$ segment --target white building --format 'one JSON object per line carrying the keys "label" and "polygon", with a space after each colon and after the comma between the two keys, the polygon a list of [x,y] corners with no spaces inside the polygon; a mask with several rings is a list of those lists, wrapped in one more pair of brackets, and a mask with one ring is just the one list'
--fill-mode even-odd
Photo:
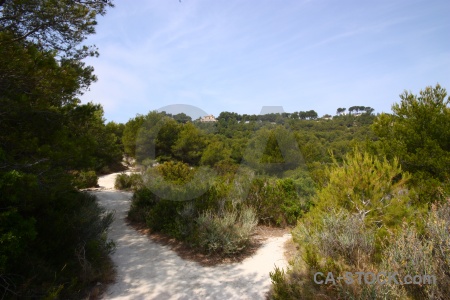
{"label": "white building", "polygon": [[217,122],[217,121],[213,115],[209,115],[202,117],[200,120],[200,122]]}

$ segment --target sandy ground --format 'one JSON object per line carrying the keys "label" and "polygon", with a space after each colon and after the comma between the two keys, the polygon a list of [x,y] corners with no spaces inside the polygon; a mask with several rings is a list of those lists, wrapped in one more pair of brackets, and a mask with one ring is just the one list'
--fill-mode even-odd
{"label": "sandy ground", "polygon": [[238,263],[208,267],[202,266],[195,262],[183,260],[173,251],[167,247],[152,241],[146,236],[139,233],[125,223],[125,219],[130,203],[131,193],[118,191],[113,189],[116,173],[100,177],[99,182],[101,190],[95,192],[101,205],[108,209],[117,211],[108,237],[115,241],[117,248],[112,257],[117,269],[116,283],[109,286],[103,296],[104,299],[264,299],[271,285],[269,274],[274,269],[274,265],[284,268],[287,264],[284,254],[283,244],[290,238],[289,234],[279,237],[268,238],[262,247],[252,256]]}

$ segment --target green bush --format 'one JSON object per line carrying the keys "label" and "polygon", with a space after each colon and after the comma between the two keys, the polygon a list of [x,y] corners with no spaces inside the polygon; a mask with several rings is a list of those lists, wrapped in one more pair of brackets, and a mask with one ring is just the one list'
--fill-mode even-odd
{"label": "green bush", "polygon": [[110,279],[113,268],[108,256],[114,249],[114,243],[106,238],[106,232],[112,221],[113,215],[99,207],[94,196],[74,190],[69,186],[60,184],[52,187],[53,193],[49,193],[45,186],[40,186],[36,177],[14,171],[9,174],[0,174],[0,192],[2,203],[6,207],[20,200],[21,206],[0,212],[0,281],[0,294],[7,298],[13,293],[17,294],[17,298],[43,298],[47,295],[53,293],[63,299],[69,299],[75,297],[81,298],[83,292],[86,287],[106,278]]}
{"label": "green bush", "polygon": [[310,216],[320,222],[323,214],[327,214],[334,209],[344,209],[361,217],[367,225],[379,227],[384,226],[392,228],[400,224],[403,218],[411,219],[416,214],[412,208],[412,200],[413,192],[407,188],[406,183],[410,177],[409,173],[403,172],[397,159],[390,163],[384,158],[380,159],[356,148],[346,155],[342,164],[334,160],[333,165],[328,168],[327,173],[328,183],[318,191],[314,198],[315,206],[313,212]]}
{"label": "green bush", "polygon": [[89,188],[98,186],[98,177],[95,172],[96,171],[80,171],[82,172],[77,172],[74,177],[73,183],[76,188],[80,189]]}
{"label": "green bush", "polygon": [[293,179],[278,179],[260,178],[253,181],[253,174],[246,169],[241,170],[233,179],[228,172],[218,177],[213,177],[211,171],[205,171],[203,167],[193,168],[183,163],[166,162],[156,167],[149,168],[143,176],[142,186],[135,191],[128,215],[129,219],[136,222],[144,223],[153,230],[162,232],[196,246],[210,253],[214,252],[226,255],[234,254],[244,249],[250,241],[250,235],[257,223],[261,221],[282,226],[295,223],[305,210],[307,201],[299,197],[298,186]]}
{"label": "green bush", "polygon": [[[273,285],[271,297],[275,299],[320,299],[319,294],[322,298],[339,299],[446,299],[450,293],[450,202],[433,207],[427,214],[423,212],[424,207],[410,204],[414,193],[408,193],[404,185],[405,176],[396,175],[402,173],[398,165],[394,164],[389,166],[386,161],[381,161],[366,154],[356,154],[346,156],[343,166],[335,166],[328,170],[329,178],[328,183],[319,190],[315,199],[318,203],[299,223],[293,233],[294,240],[301,249],[296,258],[286,272],[276,268],[271,274]],[[334,285],[318,285],[312,280],[315,272],[342,274],[347,271],[353,272],[360,271],[378,273],[383,272],[398,272],[399,282],[407,275],[436,275],[436,284],[409,285],[383,284],[348,284],[339,281]]]}
{"label": "green bush", "polygon": [[192,168],[190,168],[188,164],[181,162],[168,161],[158,165],[154,168],[158,173],[162,175],[165,180],[175,183],[180,184],[187,182],[192,179],[195,172]]}
{"label": "green bush", "polygon": [[146,222],[147,214],[151,206],[155,205],[157,198],[148,188],[142,187],[135,191],[133,195],[129,211],[128,212],[128,216],[129,220],[134,222],[141,223]]}
{"label": "green bush", "polygon": [[142,178],[140,174],[134,173],[129,175],[124,173],[123,173],[116,176],[114,188],[121,190],[135,190],[142,186]]}
{"label": "green bush", "polygon": [[260,222],[279,226],[294,225],[303,212],[307,210],[309,206],[309,202],[307,197],[300,197],[295,182],[291,178],[281,179],[276,179],[265,177],[261,177],[253,180],[250,187],[249,192],[244,202],[246,204],[255,208]]}
{"label": "green bush", "polygon": [[182,209],[185,203],[184,202],[180,202],[168,200],[160,200],[153,206],[149,207],[146,216],[146,223],[148,227],[155,231],[161,231],[175,237],[180,238],[179,232],[177,229],[177,223],[179,218],[178,214],[178,210]]}
{"label": "green bush", "polygon": [[[131,221],[143,222],[154,231],[160,231],[178,239],[183,240],[206,251],[220,253],[226,255],[233,254],[243,250],[248,245],[250,236],[257,222],[257,218],[253,209],[243,206],[241,202],[234,199],[229,198],[231,183],[219,180],[211,183],[207,173],[199,176],[198,169],[186,168],[186,164],[178,163],[163,163],[162,167],[154,168],[148,171],[144,178],[145,187],[138,188],[134,194],[128,216]],[[186,182],[189,177],[190,181]]]}
{"label": "green bush", "polygon": [[225,211],[221,214],[215,213],[209,210],[204,212],[197,218],[198,229],[198,242],[201,247],[209,252],[220,252],[226,254],[234,254],[240,252],[249,244],[251,235],[257,223],[256,215],[253,209],[249,208],[243,208],[238,212],[237,210]]}

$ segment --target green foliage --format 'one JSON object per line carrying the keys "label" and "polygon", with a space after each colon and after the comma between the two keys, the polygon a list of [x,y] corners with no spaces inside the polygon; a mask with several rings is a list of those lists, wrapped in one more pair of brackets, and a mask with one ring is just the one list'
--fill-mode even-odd
{"label": "green foliage", "polygon": [[112,135],[114,140],[115,140],[116,145],[119,147],[121,155],[124,151],[124,147],[122,142],[123,134],[125,128],[125,124],[120,123],[116,123],[112,121],[108,122],[105,126],[106,133],[111,136]]}
{"label": "green foliage", "polygon": [[214,179],[214,175],[212,170],[201,167],[194,169],[190,169],[187,164],[167,162],[154,168],[149,168],[143,178],[144,185],[152,190],[152,192],[160,198],[175,201],[184,201],[193,199],[200,196],[206,192]]}
{"label": "green foliage", "polygon": [[180,123],[183,123],[192,122],[192,118],[184,113],[180,113],[175,115],[174,114],[173,119]]}
{"label": "green foliage", "polygon": [[[160,113],[155,111],[151,111],[147,115],[143,116],[139,115],[135,118],[130,120],[126,123],[122,139],[124,144],[125,152],[128,156],[136,158],[138,163],[141,163],[147,159],[166,161],[172,159],[175,155],[173,149],[174,144],[178,139],[179,133],[184,126],[180,124],[168,116],[164,113]],[[191,126],[190,123],[185,126]]]}
{"label": "green foliage", "polygon": [[[430,190],[436,187],[432,179],[436,179],[443,184],[450,176],[448,166],[450,162],[450,134],[448,128],[450,128],[450,100],[445,89],[438,84],[434,87],[427,87],[417,96],[405,91],[400,97],[402,102],[392,105],[393,115],[381,114],[373,124],[373,130],[380,139],[379,151],[390,157],[398,157],[404,170],[413,173],[412,185],[422,185],[423,189],[418,189],[422,203],[432,202],[438,199],[443,200],[443,196],[436,192],[429,194]],[[424,178],[430,178],[430,182],[425,185],[423,181]]]}
{"label": "green foliage", "polygon": [[98,177],[95,172],[96,171],[82,171],[80,172],[75,174],[74,180],[73,181],[73,185],[79,189],[94,187],[98,186]]}
{"label": "green foliage", "polygon": [[220,252],[226,255],[234,254],[240,252],[247,247],[250,241],[250,237],[257,223],[256,213],[250,208],[244,207],[240,211],[232,210],[230,211],[226,210],[219,214],[213,212],[209,210],[200,214],[196,221],[198,225],[197,229],[198,235],[198,244],[209,252]]}
{"label": "green foliage", "polygon": [[280,174],[288,170],[297,168],[304,163],[303,158],[294,135],[289,131],[283,127],[278,127],[272,130],[263,129],[258,131],[253,139],[251,139],[245,154],[244,157],[245,162],[260,173],[276,174]]}
{"label": "green foliage", "polygon": [[145,219],[146,223],[148,227],[155,231],[161,231],[178,238],[181,238],[180,233],[178,230],[177,225],[179,219],[178,212],[183,206],[183,202],[160,199],[157,199],[156,203],[148,210]]}
{"label": "green foliage", "polygon": [[[39,45],[42,49],[58,51],[60,56],[67,58],[75,58],[80,60],[88,56],[98,55],[95,48],[90,47],[80,44],[85,40],[86,36],[95,33],[96,15],[105,15],[107,7],[113,7],[112,1],[106,1],[96,0],[92,1],[70,0],[55,1],[51,0],[40,1],[36,0],[25,0],[23,1],[4,1],[0,2],[1,13],[0,24],[1,31],[13,32],[15,36],[14,41],[28,41]],[[0,48],[5,45],[0,42]]]}
{"label": "green foliage", "polygon": [[[0,240],[2,244],[0,252],[0,273],[2,277],[14,279],[9,284],[16,287],[12,292],[23,297],[40,297],[47,293],[47,289],[62,285],[61,296],[65,298],[82,290],[86,286],[101,279],[105,271],[109,266],[108,254],[113,250],[114,244],[106,238],[106,231],[111,223],[113,215],[99,208],[94,197],[71,189],[69,184],[60,185],[56,188],[39,186],[36,177],[24,174],[19,177],[3,176],[1,182],[5,183],[0,187],[2,208],[0,215]],[[65,285],[74,278],[78,278],[75,285]],[[20,278],[14,275],[20,273]]]}
{"label": "green foliage", "polygon": [[159,172],[163,177],[164,179],[173,183],[183,184],[191,180],[195,172],[188,166],[190,165],[180,162],[166,162],[155,167],[155,171]]}
{"label": "green foliage", "polygon": [[406,182],[410,177],[408,173],[402,171],[399,165],[398,160],[394,159],[391,165],[386,159],[379,159],[367,153],[361,153],[357,148],[351,153],[346,155],[342,166],[336,161],[328,170],[328,181],[327,185],[318,191],[315,200],[316,205],[314,214],[320,219],[320,214],[332,211],[333,209],[342,208],[356,214],[368,224],[379,226],[392,226],[399,223],[403,217],[407,217],[411,213],[410,202],[410,196],[411,192],[406,188]]}
{"label": "green foliage", "polygon": [[[96,51],[80,44],[94,29],[96,14],[105,14],[105,8],[111,5],[102,1],[25,1],[0,1],[0,106],[2,110],[0,115],[0,294],[6,298],[43,298],[57,295],[61,298],[83,297],[82,291],[89,285],[100,280],[109,271],[111,266],[108,256],[114,245],[106,239],[106,232],[113,216],[101,210],[96,203],[95,198],[76,191],[73,186],[83,187],[94,185],[97,179],[94,171],[82,172],[86,170],[98,171],[108,165],[121,160],[121,152],[114,135],[109,134],[104,123],[102,107],[91,103],[81,105],[77,96],[83,93],[96,78],[93,74],[93,69],[80,60]],[[78,178],[73,178],[75,173],[79,174]]]}
{"label": "green foliage", "polygon": [[229,160],[231,156],[232,152],[232,149],[225,144],[225,142],[216,140],[217,141],[212,141],[208,143],[208,145],[203,152],[200,162],[200,164],[205,165],[213,166],[221,161]]}
{"label": "green foliage", "polygon": [[273,284],[271,295],[273,299],[320,299],[324,297],[334,299],[385,299],[383,292],[378,285],[371,286],[357,283],[357,278],[353,276],[354,284],[347,284],[342,280],[337,280],[336,285],[326,284],[317,284],[314,280],[314,276],[318,271],[325,275],[331,272],[337,277],[348,271],[354,273],[360,270],[366,272],[370,271],[375,272],[382,270],[376,268],[376,254],[379,250],[375,242],[377,228],[369,227],[359,216],[351,214],[345,210],[337,210],[324,215],[321,224],[313,224],[300,222],[293,233],[295,242],[301,246],[301,256],[292,261],[290,266],[285,272],[278,269],[270,273]]}
{"label": "green foliage", "polygon": [[[305,217],[301,219],[293,232],[293,236],[301,251],[286,272],[276,269],[271,274],[273,284],[272,297],[276,299],[316,299],[318,294],[331,298],[356,299],[443,299],[448,295],[450,239],[450,203],[432,209],[428,214],[423,212],[424,206],[410,206],[412,193],[406,193],[406,177],[395,158],[393,164],[389,164],[385,159],[381,160],[355,149],[353,153],[347,155],[342,165],[336,162],[327,171],[328,177],[327,184],[319,189],[315,198],[316,205]],[[379,273],[383,271],[398,272],[401,280],[406,275],[436,275],[437,285],[405,285],[385,284],[369,285],[363,284],[351,285],[340,282],[335,285],[318,285],[311,280],[316,272],[339,274],[349,271],[354,272],[361,270]],[[389,199],[381,205],[371,199]]]}
{"label": "green foliage", "polygon": [[134,118],[129,120],[125,125],[122,138],[122,142],[124,147],[124,150],[125,154],[131,157],[135,158],[136,156],[136,141],[139,129],[141,128],[143,123],[144,123],[144,116],[140,115],[138,115]]}
{"label": "green foliage", "polygon": [[300,197],[297,191],[297,187],[292,179],[288,178],[284,179],[273,179],[265,177],[261,177],[253,179],[248,193],[244,201],[245,204],[255,208],[260,222],[280,226],[292,225],[296,223],[297,219],[308,209],[308,197]]}
{"label": "green foliage", "polygon": [[178,138],[172,148],[173,153],[174,153],[176,158],[186,163],[198,165],[202,156],[205,146],[205,140],[204,135],[200,129],[196,128],[192,123],[188,123],[183,126]]}
{"label": "green foliage", "polygon": [[227,255],[241,251],[248,245],[250,234],[258,221],[280,225],[294,224],[298,217],[304,212],[306,203],[305,198],[300,198],[298,191],[301,185],[296,185],[295,181],[289,178],[273,180],[266,178],[252,180],[252,176],[240,169],[239,175],[234,178],[227,171],[236,172],[235,168],[227,169],[222,165],[222,174],[214,180],[212,173],[202,173],[201,168],[193,168],[181,162],[167,162],[148,169],[142,180],[144,185],[135,192],[128,216],[134,222],[145,222],[147,226],[156,231],[161,231],[179,239],[184,240],[208,252],[214,252]]}
{"label": "green foliage", "polygon": [[136,190],[142,187],[142,178],[140,174],[134,173],[130,174],[130,175],[123,173],[116,176],[114,187],[117,189],[122,190]]}

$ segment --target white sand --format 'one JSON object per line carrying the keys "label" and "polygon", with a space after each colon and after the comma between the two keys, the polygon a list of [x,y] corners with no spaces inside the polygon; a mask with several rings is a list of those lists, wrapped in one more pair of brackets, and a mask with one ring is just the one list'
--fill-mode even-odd
{"label": "white sand", "polygon": [[115,241],[117,248],[112,257],[117,269],[117,278],[115,284],[110,285],[104,295],[104,299],[264,299],[271,285],[269,274],[274,269],[274,265],[285,267],[287,263],[284,257],[284,242],[290,238],[289,234],[279,237],[266,239],[265,244],[253,255],[240,263],[236,263],[211,267],[204,267],[194,262],[181,259],[176,253],[165,246],[155,243],[146,236],[135,231],[124,222],[130,203],[131,193],[122,192],[113,189],[116,173],[100,177],[99,184],[103,190],[96,192],[100,204],[108,209],[116,211],[115,220],[110,229],[109,237]]}

